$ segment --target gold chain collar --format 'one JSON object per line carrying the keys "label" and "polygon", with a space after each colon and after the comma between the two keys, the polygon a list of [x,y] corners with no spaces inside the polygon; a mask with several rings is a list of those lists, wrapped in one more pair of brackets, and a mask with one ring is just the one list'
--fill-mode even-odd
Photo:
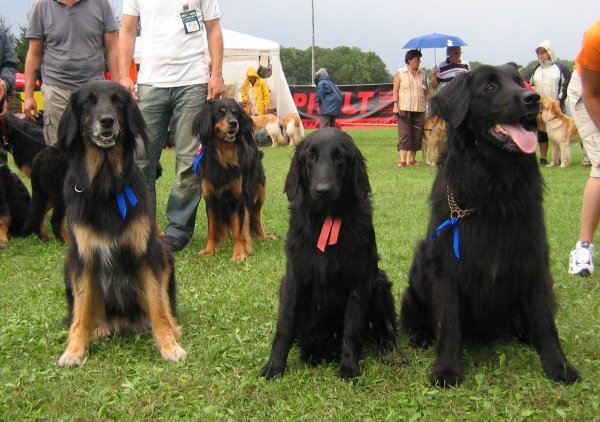
{"label": "gold chain collar", "polygon": [[460,219],[468,216],[474,209],[469,209],[463,210],[457,205],[453,195],[447,185],[447,195],[448,203],[450,211],[450,218],[456,218]]}

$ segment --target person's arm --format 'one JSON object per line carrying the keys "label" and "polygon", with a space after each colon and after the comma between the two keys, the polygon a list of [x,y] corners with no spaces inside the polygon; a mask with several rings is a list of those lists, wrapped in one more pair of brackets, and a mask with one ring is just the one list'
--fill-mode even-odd
{"label": "person's arm", "polygon": [[435,89],[438,87],[439,83],[438,77],[439,69],[437,65],[432,68],[432,73],[431,86],[434,90]]}
{"label": "person's arm", "polygon": [[324,93],[324,86],[325,84],[321,82],[323,80],[319,80],[321,81],[317,82],[316,89],[316,93],[314,101],[320,104],[321,102],[322,97]]}
{"label": "person's arm", "polygon": [[107,50],[107,62],[109,71],[111,75],[112,80],[118,82],[120,81],[119,53],[118,36],[118,31],[112,31],[110,32],[104,33],[103,41],[105,46]]}
{"label": "person's arm", "polygon": [[562,111],[564,112],[564,103],[566,99],[567,95],[567,89],[570,81],[571,75],[571,71],[565,66],[561,65],[559,66],[560,72],[560,83],[558,97]]}
{"label": "person's arm", "polygon": [[600,130],[600,71],[594,71],[581,67],[582,98],[584,104],[590,117],[598,129]]}
{"label": "person's arm", "polygon": [[3,53],[2,61],[0,65],[0,84],[2,84],[4,88],[4,92],[0,93],[0,97],[2,97],[6,94],[11,92],[15,88],[16,78],[15,74],[19,63],[10,40],[5,32],[3,38],[3,45],[2,49]]}
{"label": "person's arm", "polygon": [[137,31],[139,21],[139,17],[125,14],[123,14],[122,17],[121,29],[118,38],[117,57],[119,81],[121,85],[128,89],[135,99],[137,100],[138,98],[134,88],[134,84],[129,75],[129,68],[134,54]]}
{"label": "person's arm", "polygon": [[392,90],[393,98],[393,113],[396,114],[399,112],[399,108],[398,103],[399,99],[398,96],[399,94],[400,80],[399,72],[396,72],[394,76],[393,83],[393,92]]}
{"label": "person's arm", "polygon": [[212,70],[208,83],[207,100],[217,99],[224,93],[225,89],[222,73],[223,54],[224,46],[222,32],[219,19],[214,19],[212,20],[204,21],[207,34],[208,49],[209,51]]}
{"label": "person's arm", "polygon": [[244,106],[248,103],[249,97],[248,93],[250,84],[247,78],[243,82],[241,90],[242,101],[244,105]]}
{"label": "person's arm", "polygon": [[35,121],[39,114],[34,97],[34,90],[37,78],[37,72],[41,67],[43,51],[44,39],[30,38],[25,64],[25,76],[24,99],[23,107],[26,118]]}

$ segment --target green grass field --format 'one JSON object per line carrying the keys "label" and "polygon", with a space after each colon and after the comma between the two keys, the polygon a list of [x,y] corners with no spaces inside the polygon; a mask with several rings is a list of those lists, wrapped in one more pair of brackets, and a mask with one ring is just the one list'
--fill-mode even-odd
{"label": "green grass field", "polygon": [[[555,383],[544,376],[535,350],[514,341],[488,345],[467,345],[464,352],[465,380],[458,388],[444,390],[430,387],[427,381],[434,350],[412,350],[403,335],[399,346],[408,359],[404,365],[396,355],[384,361],[367,355],[361,362],[362,377],[352,384],[337,377],[337,366],[309,367],[300,361],[297,350],[292,348],[285,377],[270,382],[257,375],[268,357],[276,320],[278,286],[285,269],[284,246],[288,216],[283,186],[292,153],[291,147],[263,148],[268,190],[263,216],[266,231],[277,236],[277,241],[254,241],[254,252],[245,263],[231,262],[231,241],[226,242],[216,257],[197,257],[206,240],[206,221],[203,201],[199,210],[195,234],[188,248],[176,254],[176,275],[178,286],[179,322],[183,328],[181,343],[188,353],[186,361],[176,364],[161,360],[151,336],[119,335],[102,342],[91,341],[88,359],[79,369],[63,369],[54,364],[66,345],[67,329],[61,322],[66,313],[62,268],[67,247],[53,240],[45,243],[34,237],[13,240],[0,254],[0,420],[16,421],[36,419],[67,420],[337,420],[341,421],[368,420],[600,420],[600,280],[597,274],[583,280],[567,275],[568,253],[577,239],[581,196],[590,169],[581,167],[580,148],[573,146],[574,164],[566,169],[542,168],[546,186],[545,210],[556,296],[558,301],[557,325],[566,355],[582,373],[583,381],[569,386]],[[366,158],[373,192],[374,216],[381,264],[393,282],[397,306],[406,283],[415,243],[425,235],[429,209],[427,200],[435,169],[423,164],[415,168],[396,169],[395,129],[350,130]],[[159,222],[165,227],[164,209],[174,170],[174,152],[165,150],[162,161],[165,171],[159,182]]]}

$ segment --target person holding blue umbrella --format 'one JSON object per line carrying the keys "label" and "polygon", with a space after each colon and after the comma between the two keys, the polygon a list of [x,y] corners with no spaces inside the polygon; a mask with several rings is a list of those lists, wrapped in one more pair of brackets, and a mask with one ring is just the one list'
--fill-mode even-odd
{"label": "person holding blue umbrella", "polygon": [[461,60],[462,51],[460,46],[450,46],[446,48],[447,59],[432,69],[432,74],[431,85],[434,89],[439,87],[442,88],[458,75],[464,73],[470,72],[470,64]]}

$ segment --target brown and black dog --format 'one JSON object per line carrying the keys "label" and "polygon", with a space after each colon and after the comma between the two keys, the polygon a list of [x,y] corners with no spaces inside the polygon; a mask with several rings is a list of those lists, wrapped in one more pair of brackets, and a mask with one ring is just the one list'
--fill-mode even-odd
{"label": "brown and black dog", "polygon": [[178,343],[179,328],[176,323],[176,293],[173,256],[158,238],[153,208],[142,173],[134,162],[134,152],[138,136],[147,144],[146,126],[140,111],[128,91],[119,85],[108,81],[93,81],[83,85],[71,95],[69,104],[61,119],[58,130],[60,147],[68,152],[69,166],[63,191],[67,207],[67,219],[72,242],[65,261],[65,279],[70,325],[67,348],[58,361],[59,366],[77,366],[83,363],[91,335],[102,338],[121,330],[146,333],[151,330],[155,337],[161,354],[166,360],[179,361],[185,357],[185,351]]}
{"label": "brown and black dog", "polygon": [[10,168],[7,161],[7,156],[5,152],[0,149],[0,248],[7,247],[10,236],[20,236],[24,235],[23,228],[30,212],[30,204],[31,198],[27,189],[21,180]]}
{"label": "brown and black dog", "polygon": [[193,126],[193,132],[202,144],[203,154],[200,159],[198,172],[201,179],[202,194],[206,202],[206,209],[208,221],[208,237],[205,249],[199,252],[199,255],[214,255],[218,247],[227,237],[230,230],[233,238],[233,260],[245,260],[252,250],[252,235],[265,239],[274,239],[274,236],[265,234],[262,224],[261,210],[265,199],[265,176],[262,164],[262,154],[256,145],[253,135],[253,120],[234,100],[222,99],[206,103],[196,117]]}
{"label": "brown and black dog", "polygon": [[34,123],[7,113],[0,122],[2,130],[2,144],[0,149],[11,153],[16,164],[23,174],[31,178],[31,212],[27,213],[26,221],[20,233],[25,236],[34,233],[44,240],[48,240],[49,236],[43,219],[50,209],[53,209],[50,221],[54,235],[60,241],[69,241],[67,232],[65,228],[65,206],[62,192],[62,188],[68,165],[68,161],[64,152],[45,144],[42,128]]}

